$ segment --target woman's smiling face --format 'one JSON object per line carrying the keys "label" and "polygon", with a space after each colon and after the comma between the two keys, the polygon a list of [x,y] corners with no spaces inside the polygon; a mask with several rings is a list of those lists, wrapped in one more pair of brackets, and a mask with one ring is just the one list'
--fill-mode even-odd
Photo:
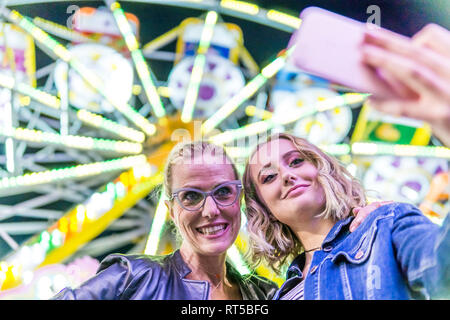
{"label": "woman's smiling face", "polygon": [[325,195],[322,187],[317,179],[318,175],[318,169],[310,162],[304,160],[296,147],[290,140],[284,139],[274,139],[262,145],[252,157],[250,161],[250,174],[258,193],[259,197],[265,204],[275,217],[281,222],[291,227],[307,219],[312,218],[323,210],[325,203]]}
{"label": "woman's smiling face", "polygon": [[[207,197],[203,207],[194,211],[185,210],[175,199],[167,203],[170,210],[170,214],[183,238],[183,246],[187,246],[195,253],[205,255],[219,255],[225,253],[228,248],[232,246],[238,235],[241,225],[240,194],[239,199],[232,205],[223,207],[217,204],[211,196]],[[173,165],[172,170],[172,188],[173,193],[182,188],[194,188],[206,192],[210,191],[224,183],[239,179],[235,175],[232,164],[219,160],[212,155],[204,154],[194,161],[188,163],[181,161]]]}

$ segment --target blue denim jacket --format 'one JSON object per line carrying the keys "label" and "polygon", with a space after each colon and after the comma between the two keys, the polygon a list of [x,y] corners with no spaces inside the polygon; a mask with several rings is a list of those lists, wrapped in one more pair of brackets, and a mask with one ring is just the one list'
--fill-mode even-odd
{"label": "blue denim jacket", "polygon": [[[321,251],[315,251],[304,285],[304,296],[306,300],[323,299],[327,300],[362,299],[429,299],[450,298],[450,214],[446,218],[441,227],[433,223],[421,213],[419,209],[411,205],[403,203],[392,203],[381,207],[371,213],[359,227],[352,233],[347,230],[353,217],[337,222],[324,240]],[[301,271],[304,266],[304,254],[300,254],[291,264],[287,272],[287,280],[276,293],[275,300],[297,285],[303,276]]]}

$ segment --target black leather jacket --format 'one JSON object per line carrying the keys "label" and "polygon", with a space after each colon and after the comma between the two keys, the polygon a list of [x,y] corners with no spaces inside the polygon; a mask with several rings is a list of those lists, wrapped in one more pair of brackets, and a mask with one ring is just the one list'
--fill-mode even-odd
{"label": "black leather jacket", "polygon": [[[153,256],[112,254],[105,258],[101,263],[96,275],[75,289],[66,288],[53,297],[54,300],[113,300],[117,299],[128,300],[208,300],[211,285],[206,281],[191,280],[185,278],[191,271],[183,260],[179,250],[171,254],[157,257]],[[227,262],[227,274],[238,283],[244,300],[262,300],[271,299],[278,288],[275,283],[267,279],[254,275],[242,276]]]}

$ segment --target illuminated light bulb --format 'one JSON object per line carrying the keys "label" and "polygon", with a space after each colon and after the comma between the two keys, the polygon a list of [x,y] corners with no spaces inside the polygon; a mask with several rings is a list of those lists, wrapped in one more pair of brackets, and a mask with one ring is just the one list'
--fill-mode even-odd
{"label": "illuminated light bulb", "polygon": [[268,65],[261,70],[261,74],[266,78],[270,78],[272,77],[280,70],[285,66],[286,62],[286,58],[283,56],[276,58],[273,62]]}
{"label": "illuminated light bulb", "polygon": [[450,148],[442,147],[436,147],[435,152],[436,157],[441,158],[445,158],[450,159]]}
{"label": "illuminated light bulb", "polygon": [[377,154],[378,149],[376,145],[371,143],[353,143],[351,147],[351,150],[353,154],[376,155],[374,154]]}
{"label": "illuminated light bulb", "polygon": [[67,234],[69,230],[69,222],[67,218],[68,217],[62,217],[58,222],[58,227],[60,231],[64,234]]}
{"label": "illuminated light bulb", "polygon": [[275,10],[271,9],[273,10],[268,10],[266,15],[268,19],[279,23],[293,28],[294,29],[298,29],[301,24],[301,19],[298,18],[294,16]]}
{"label": "illuminated light bulb", "polygon": [[222,0],[220,3],[221,6],[225,8],[244,13],[251,15],[257,15],[259,11],[259,7],[257,5],[250,3],[242,1],[226,0]]}
{"label": "illuminated light bulb", "polygon": [[11,89],[14,87],[15,81],[13,77],[5,75],[1,73],[0,74],[0,86],[10,89]]}
{"label": "illuminated light bulb", "polygon": [[115,187],[116,191],[117,199],[119,199],[123,198],[126,194],[126,189],[122,182],[118,181],[120,182],[116,182]]}
{"label": "illuminated light bulb", "polygon": [[209,49],[211,40],[214,32],[214,27],[217,21],[218,15],[215,11],[209,11],[206,16],[196,55],[194,61],[193,68],[187,90],[184,104],[181,116],[181,121],[187,123],[191,121],[194,113],[194,109],[197,101],[199,88],[202,77],[206,59],[205,55]]}
{"label": "illuminated light bulb", "polygon": [[330,145],[320,145],[319,147],[325,152],[335,156],[338,156],[350,154],[351,150],[350,146],[347,144],[334,144]]}
{"label": "illuminated light bulb", "polygon": [[120,180],[124,186],[128,188],[128,187],[132,186],[131,185],[128,172],[123,172],[119,177]]}
{"label": "illuminated light bulb", "polygon": [[69,232],[73,233],[77,233],[79,230],[79,224],[77,220],[72,217],[69,221]]}
{"label": "illuminated light bulb", "polygon": [[[166,115],[166,111],[151,77],[150,70],[147,64],[139,47],[138,42],[126,17],[118,2],[114,2],[109,5],[119,29],[131,54],[132,59],[134,63],[139,77],[144,88],[144,91],[152,107],[155,114],[158,118],[164,117]],[[109,3],[112,1],[107,1],[105,2]]]}
{"label": "illuminated light bulb", "polygon": [[76,207],[76,218],[79,223],[83,224],[83,223],[85,219],[86,213],[86,209],[84,205],[81,204]]}
{"label": "illuminated light bulb", "polygon": [[209,138],[209,141],[214,144],[223,145],[231,142],[238,139],[259,134],[265,133],[269,130],[274,127],[274,122],[270,120],[267,120],[256,122],[250,124],[237,129],[230,130],[213,136]]}
{"label": "illuminated light bulb", "polygon": [[32,254],[31,249],[29,246],[25,245],[18,251],[17,258],[19,262],[23,267],[24,270],[27,270],[34,267],[30,264],[30,260],[29,258],[31,255]]}
{"label": "illuminated light bulb", "polygon": [[130,140],[141,143],[145,140],[145,135],[141,132],[125,126],[119,124],[115,122],[105,118],[101,116],[90,112],[84,109],[82,109],[77,112],[77,117],[83,122],[98,128],[101,128],[105,130],[113,133]]}
{"label": "illuminated light bulb", "polygon": [[34,275],[33,271],[27,270],[28,271],[24,271],[22,275],[22,280],[25,285],[27,285],[31,283],[34,277]]}
{"label": "illuminated light bulb", "polygon": [[105,193],[112,199],[116,199],[117,197],[115,186],[116,185],[112,182],[110,182],[106,185],[106,189]]}
{"label": "illuminated light bulb", "polygon": [[4,272],[0,270],[0,290],[2,286],[6,279],[6,272]]}
{"label": "illuminated light bulb", "polygon": [[51,236],[50,238],[50,234],[47,231],[43,231],[40,236],[40,243],[45,245],[49,243]]}
{"label": "illuminated light bulb", "polygon": [[34,185],[56,181],[59,181],[76,177],[80,177],[98,174],[115,170],[131,168],[136,165],[141,165],[146,163],[146,158],[143,154],[138,156],[133,156],[121,158],[100,162],[59,169],[50,170],[50,171],[37,172],[32,175],[27,175],[8,178],[6,182],[3,178],[0,186],[0,190],[27,185]]}
{"label": "illuminated light bulb", "polygon": [[11,268],[11,273],[14,279],[19,279],[20,276],[22,272],[22,266],[18,264],[13,264],[13,266]]}
{"label": "illuminated light bulb", "polygon": [[295,45],[289,49],[281,56],[277,58],[261,70],[261,73],[256,76],[242,88],[239,92],[230,99],[218,110],[209,118],[203,123],[201,129],[203,134],[208,134],[215,128],[233,112],[245,101],[246,101],[252,96],[266,83],[268,79],[272,77],[285,65],[287,57],[294,51]]}
{"label": "illuminated light bulb", "polygon": [[168,215],[168,210],[163,201],[166,200],[165,194],[166,193],[162,192],[153,218],[150,232],[147,241],[144,253],[150,255],[156,255],[162,230]]}
{"label": "illuminated light bulb", "polygon": [[31,250],[32,254],[31,256],[31,260],[35,266],[39,265],[45,258],[46,248],[42,247],[39,243],[36,243],[31,246]]}
{"label": "illuminated light bulb", "polygon": [[252,96],[266,83],[267,79],[262,75],[260,74],[255,77],[248,83],[235,95],[230,99],[210,117],[202,124],[201,129],[203,134],[208,134],[237,109],[241,104]]}
{"label": "illuminated light bulb", "polygon": [[62,245],[64,241],[64,235],[60,230],[56,229],[52,231],[51,238],[51,245],[54,247],[58,247]]}
{"label": "illuminated light bulb", "polygon": [[8,266],[7,262],[3,261],[1,262],[0,263],[0,271],[3,272],[7,272],[9,268],[9,264]]}
{"label": "illuminated light bulb", "polygon": [[143,178],[148,178],[154,174],[156,170],[156,168],[148,163],[145,163],[145,164],[133,167],[133,171],[132,172],[135,179],[137,181]]}
{"label": "illuminated light bulb", "polygon": [[272,117],[272,112],[262,109],[258,108],[255,106],[249,105],[251,106],[247,106],[245,110],[246,114],[246,115],[251,116],[251,117],[256,116],[264,120],[269,119]]}
{"label": "illuminated light bulb", "polygon": [[[142,145],[139,143],[124,141],[112,140],[70,135],[61,135],[53,133],[36,130],[32,130],[24,128],[15,128],[13,135],[15,139],[34,142],[44,143],[48,143],[67,146],[72,148],[86,150],[97,150],[114,151],[122,153],[129,153],[134,154],[141,153],[142,149]],[[6,135],[5,131],[1,131],[0,135]]]}

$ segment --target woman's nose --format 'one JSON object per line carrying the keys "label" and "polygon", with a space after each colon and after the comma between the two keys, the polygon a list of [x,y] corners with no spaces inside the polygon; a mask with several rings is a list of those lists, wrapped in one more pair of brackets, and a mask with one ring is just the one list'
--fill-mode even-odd
{"label": "woman's nose", "polygon": [[286,171],[283,175],[283,181],[284,185],[288,185],[293,184],[296,180],[296,176],[291,173],[290,171]]}
{"label": "woman's nose", "polygon": [[205,203],[204,206],[202,210],[202,216],[209,217],[207,218],[212,218],[216,216],[220,213],[218,206],[212,197],[213,196],[209,196],[205,199]]}

